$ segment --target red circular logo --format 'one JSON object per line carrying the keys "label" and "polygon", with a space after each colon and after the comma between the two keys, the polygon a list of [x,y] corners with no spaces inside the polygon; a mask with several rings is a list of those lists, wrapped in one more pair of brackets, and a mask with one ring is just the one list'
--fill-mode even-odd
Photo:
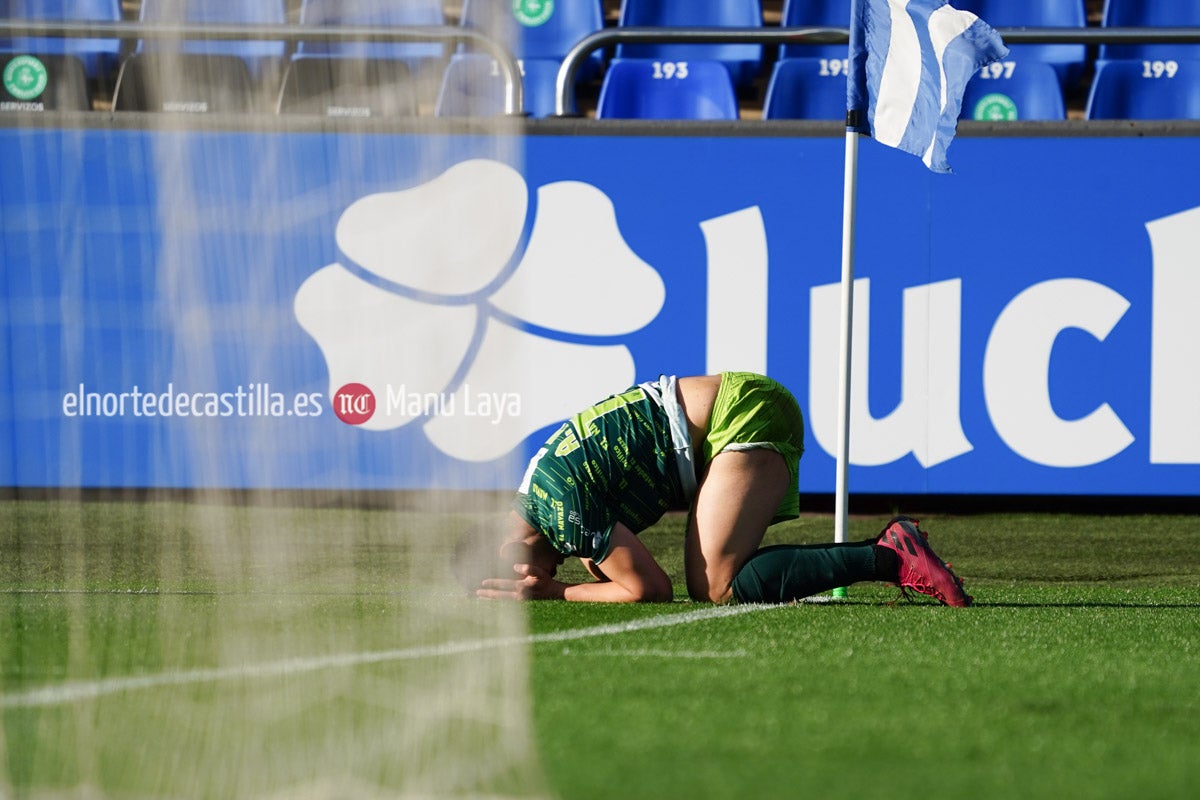
{"label": "red circular logo", "polygon": [[333,410],[337,417],[343,422],[350,425],[361,425],[371,418],[376,408],[376,399],[372,391],[366,386],[360,383],[348,383],[337,390],[333,397]]}

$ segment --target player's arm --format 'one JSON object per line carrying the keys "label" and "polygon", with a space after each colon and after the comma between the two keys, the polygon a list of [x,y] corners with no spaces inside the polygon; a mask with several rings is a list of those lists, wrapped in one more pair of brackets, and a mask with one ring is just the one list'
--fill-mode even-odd
{"label": "player's arm", "polygon": [[613,528],[608,556],[603,560],[603,571],[590,561],[584,566],[599,579],[595,583],[570,584],[555,580],[551,571],[536,563],[516,563],[513,568],[518,577],[514,579],[485,579],[476,594],[486,599],[561,599],[586,602],[667,602],[673,599],[673,588],[669,578],[638,538],[624,525],[617,523]]}
{"label": "player's arm", "polygon": [[609,553],[603,562],[603,569],[592,562],[584,565],[597,578],[597,582],[571,585],[564,585],[563,598],[570,601],[603,602],[670,602],[673,598],[673,589],[670,579],[640,540],[623,524],[617,523],[613,528]]}

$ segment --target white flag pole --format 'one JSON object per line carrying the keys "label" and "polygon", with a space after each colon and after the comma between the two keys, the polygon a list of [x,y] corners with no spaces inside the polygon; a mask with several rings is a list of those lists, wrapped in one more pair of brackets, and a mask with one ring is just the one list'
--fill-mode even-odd
{"label": "white flag pole", "polygon": [[[835,522],[834,541],[841,544],[847,541],[849,494],[850,424],[853,338],[854,272],[859,133],[865,129],[867,107],[865,71],[867,57],[861,40],[864,30],[864,0],[850,0],[850,31],[848,51],[846,130],[844,167],[841,279],[841,326],[839,346],[839,363],[835,497]],[[848,595],[846,586],[833,589],[834,598],[844,598]]]}
{"label": "white flag pole", "polygon": [[[854,254],[859,134],[849,125],[846,132],[845,154],[841,278],[841,327],[839,349],[839,389],[835,520],[835,542],[847,542],[850,405],[853,311]],[[846,587],[837,587],[833,593],[834,597],[847,597]]]}

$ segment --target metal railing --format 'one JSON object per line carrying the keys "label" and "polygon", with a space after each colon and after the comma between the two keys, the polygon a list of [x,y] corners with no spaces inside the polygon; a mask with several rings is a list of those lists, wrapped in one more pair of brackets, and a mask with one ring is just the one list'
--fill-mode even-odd
{"label": "metal railing", "polygon": [[12,37],[153,40],[251,41],[278,40],[294,44],[299,42],[438,43],[447,46],[463,44],[482,49],[496,61],[505,86],[504,109],[507,114],[520,115],[523,108],[523,87],[519,63],[507,47],[476,29],[457,26],[373,27],[353,26],[323,27],[295,25],[254,25],[117,22],[85,22],[0,19],[0,38]]}
{"label": "metal railing", "polygon": [[[811,27],[682,28],[618,27],[601,30],[580,40],[567,54],[558,73],[556,87],[556,111],[559,116],[576,115],[575,84],[577,75],[585,59],[597,50],[623,44],[758,44],[762,45],[807,44],[849,44],[849,28]],[[1200,27],[1160,28],[1072,28],[1056,27],[1036,28],[996,28],[1006,44],[1200,44]]]}
{"label": "metal railing", "polygon": [[[474,46],[494,57],[505,85],[504,110],[509,115],[521,115],[523,108],[523,87],[519,62],[507,47],[476,29],[460,26],[384,27],[342,26],[185,24],[126,22],[85,22],[0,19],[0,38],[27,37],[54,38],[242,41],[264,40],[326,42],[410,43],[417,42]],[[576,116],[575,82],[583,63],[594,51],[622,44],[751,44],[767,45],[844,44],[849,42],[849,28],[824,27],[670,28],[625,27],[615,26],[588,35],[574,45],[563,60],[556,81],[556,115]],[[1090,27],[1086,28],[1040,27],[996,28],[1007,44],[1200,44],[1200,27],[1154,28]]]}

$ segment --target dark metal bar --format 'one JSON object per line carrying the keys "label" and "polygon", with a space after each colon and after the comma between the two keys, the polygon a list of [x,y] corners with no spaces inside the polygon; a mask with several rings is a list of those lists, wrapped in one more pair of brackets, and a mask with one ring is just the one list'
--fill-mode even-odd
{"label": "dark metal bar", "polygon": [[1157,28],[1119,27],[1062,28],[1054,27],[1041,28],[1015,27],[1016,28],[995,28],[1007,44],[1200,44],[1200,27]]}
{"label": "dark metal bar", "polygon": [[0,37],[18,36],[52,38],[88,38],[226,40],[239,40],[332,41],[411,42],[416,41],[471,42],[486,47],[489,41],[494,48],[496,43],[476,29],[456,26],[414,26],[410,27],[362,26],[251,25],[80,21],[53,21],[0,19]]}

